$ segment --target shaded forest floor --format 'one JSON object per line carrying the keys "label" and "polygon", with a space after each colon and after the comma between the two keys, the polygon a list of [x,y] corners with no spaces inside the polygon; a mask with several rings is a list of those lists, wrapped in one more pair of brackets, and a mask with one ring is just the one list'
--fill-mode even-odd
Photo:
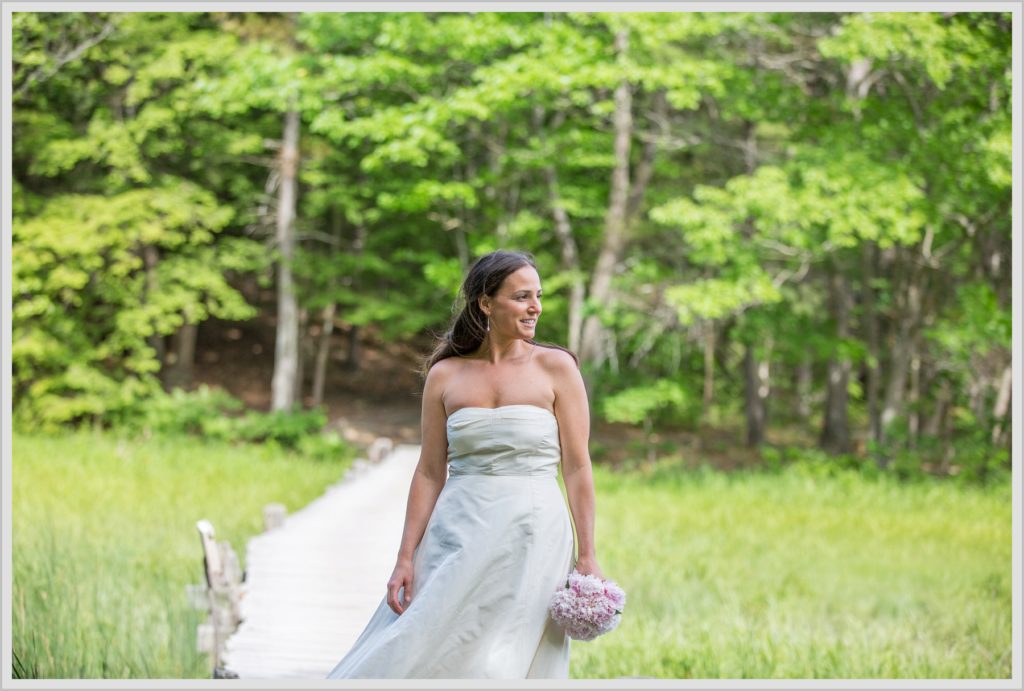
{"label": "shaded forest floor", "polygon": [[[382,342],[370,329],[360,331],[358,367],[350,367],[347,359],[350,339],[349,332],[334,330],[324,394],[329,426],[364,451],[377,436],[387,436],[397,443],[420,443],[420,397],[423,384],[417,372],[420,354],[428,352],[430,343],[395,344]],[[266,411],[270,409],[275,331],[274,316],[261,317],[245,322],[230,322],[211,319],[199,326],[192,389],[202,384],[222,388],[254,410]],[[681,455],[686,465],[704,463],[726,471],[760,464],[759,454],[742,446],[743,430],[706,428],[699,431],[658,430],[656,437],[661,452]],[[645,453],[642,429],[631,425],[606,423],[595,416],[591,434],[591,454],[594,462],[615,467],[629,459],[642,459]],[[312,363],[304,372],[304,406],[312,406]],[[273,314],[270,308],[261,314]]]}

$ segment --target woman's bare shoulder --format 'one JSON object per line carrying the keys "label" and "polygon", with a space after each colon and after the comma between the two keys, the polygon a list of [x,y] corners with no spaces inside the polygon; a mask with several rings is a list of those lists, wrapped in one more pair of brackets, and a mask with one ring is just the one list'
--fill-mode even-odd
{"label": "woman's bare shoulder", "polygon": [[458,357],[448,357],[433,364],[427,373],[424,386],[443,391],[451,380],[457,376],[460,371],[464,368],[465,363]]}
{"label": "woman's bare shoulder", "polygon": [[558,348],[547,346],[538,346],[536,354],[539,363],[552,374],[566,374],[578,369],[576,361],[572,354],[565,350]]}
{"label": "woman's bare shoulder", "polygon": [[451,376],[458,371],[461,365],[458,357],[449,357],[438,361],[431,366],[427,374],[427,379],[443,380]]}

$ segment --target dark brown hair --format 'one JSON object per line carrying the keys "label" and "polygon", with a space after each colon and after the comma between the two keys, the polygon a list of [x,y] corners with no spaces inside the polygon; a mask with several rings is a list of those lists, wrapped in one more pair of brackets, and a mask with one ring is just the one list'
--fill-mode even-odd
{"label": "dark brown hair", "polygon": [[[504,250],[497,250],[477,259],[469,271],[463,282],[453,308],[457,313],[447,331],[437,339],[432,353],[424,359],[420,373],[425,378],[432,366],[445,358],[469,355],[478,349],[486,336],[486,316],[479,307],[479,298],[484,295],[494,296],[508,275],[527,265],[537,269],[533,256],[527,252]],[[566,348],[553,344],[539,343],[532,339],[525,339],[531,344],[563,350],[571,355],[579,367],[579,361],[576,355]]]}

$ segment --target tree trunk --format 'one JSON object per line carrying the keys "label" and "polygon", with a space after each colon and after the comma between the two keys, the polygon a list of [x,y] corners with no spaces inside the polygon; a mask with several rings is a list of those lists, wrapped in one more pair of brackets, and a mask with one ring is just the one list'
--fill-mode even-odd
{"label": "tree trunk", "polygon": [[[637,216],[642,208],[645,194],[654,169],[654,164],[658,149],[658,139],[653,136],[649,136],[645,143],[642,155],[638,163],[630,185],[630,190],[627,202],[627,226]],[[654,114],[654,119],[658,125],[663,137],[667,133],[668,111],[667,99],[664,90],[659,90],[652,95],[651,108]]]}
{"label": "tree trunk", "polygon": [[168,368],[166,380],[168,390],[175,388],[187,389],[191,385],[193,377],[195,354],[195,347],[197,336],[197,325],[185,322],[172,336],[172,348],[174,355],[174,361]]}
{"label": "tree trunk", "polygon": [[[604,231],[604,241],[594,269],[588,293],[591,300],[599,306],[603,306],[610,296],[612,279],[624,248],[627,230],[627,206],[630,180],[629,175],[631,141],[633,129],[631,84],[624,78],[614,92],[615,109],[614,116],[615,138],[614,149],[616,162],[612,174],[609,202]],[[606,334],[599,315],[593,314],[586,318],[583,325],[580,347],[581,361],[598,367],[606,355],[608,347]],[[615,36],[615,52],[623,58],[628,50],[628,32],[620,29]]]}
{"label": "tree trunk", "polygon": [[746,344],[744,355],[745,391],[745,407],[747,423],[747,447],[756,447],[764,443],[766,420],[766,403],[769,391],[769,384],[768,377],[769,373],[768,362],[758,360],[755,353],[755,347],[751,344]]}
{"label": "tree trunk", "polygon": [[583,309],[585,297],[585,286],[580,272],[579,255],[569,218],[561,199],[555,167],[549,164],[545,169],[555,226],[555,231],[560,244],[562,269],[573,274],[570,286],[568,306],[568,348],[575,353],[579,353],[583,321]]}
{"label": "tree trunk", "polygon": [[297,184],[299,128],[299,114],[295,108],[293,99],[293,106],[285,115],[284,133],[280,157],[280,176],[278,200],[276,237],[280,258],[278,265],[278,307],[274,369],[272,385],[272,411],[291,410],[295,401],[296,379],[298,368],[298,310],[291,269],[294,243],[293,221],[295,217]]}
{"label": "tree trunk", "polygon": [[898,324],[891,349],[890,371],[886,383],[884,401],[880,417],[879,438],[884,441],[887,436],[889,426],[903,408],[904,393],[913,355],[913,339],[921,319],[921,309],[922,297],[919,282],[919,271],[916,267],[916,262],[909,261],[900,268],[898,252],[896,268],[907,274],[906,282],[895,290],[896,308],[894,318]]}
{"label": "tree trunk", "polygon": [[[159,249],[151,244],[145,244],[142,248],[142,256],[145,268],[145,285],[144,302],[150,302],[153,296],[159,292],[159,282],[157,276],[157,266],[159,262]],[[165,390],[167,389],[166,374],[166,350],[164,334],[154,333],[146,338],[147,344],[154,349],[156,358],[161,367],[160,374]]]}
{"label": "tree trunk", "polygon": [[903,406],[903,395],[911,356],[906,325],[900,323],[891,351],[890,369],[886,383],[884,401],[880,416],[879,438],[884,441],[888,436],[888,428]]}
{"label": "tree trunk", "polygon": [[1012,366],[1007,363],[1000,378],[998,391],[993,411],[993,418],[994,422],[991,437],[993,445],[999,446],[1008,441],[1009,437],[1008,413],[1010,409],[1012,380]]}
{"label": "tree trunk", "polygon": [[968,406],[974,418],[975,425],[988,426],[987,413],[985,407],[985,394],[987,387],[987,383],[984,377],[972,377],[967,386],[968,402]]}
{"label": "tree trunk", "polygon": [[312,407],[320,406],[323,402],[327,366],[330,353],[330,345],[334,324],[334,319],[337,309],[337,303],[332,301],[321,311],[321,327],[319,335],[315,360],[315,367],[312,388]]}
{"label": "tree trunk", "polygon": [[361,330],[359,325],[352,325],[348,337],[348,344],[345,365],[345,369],[351,371],[355,371],[359,369],[361,365],[361,353],[359,335]]}
{"label": "tree trunk", "polygon": [[[550,163],[543,168],[548,190],[555,231],[561,250],[561,269],[572,274],[568,304],[567,344],[570,350],[579,353],[584,325],[583,312],[586,295],[586,288],[580,264],[578,247],[573,234],[571,222],[562,199],[556,165]],[[638,168],[639,184],[634,183],[627,198],[624,225],[628,226],[630,218],[642,201],[643,190],[651,176],[656,145],[650,141]],[[546,143],[548,131],[557,131],[565,121],[565,111],[555,112],[549,125],[544,124],[545,111],[540,105],[533,108],[533,126],[540,139]],[[626,165],[628,183],[628,161]],[[662,93],[661,104],[665,102]]]}
{"label": "tree trunk", "polygon": [[311,339],[308,334],[308,310],[304,307],[299,309],[297,348],[296,369],[294,384],[293,400],[298,404],[299,409],[304,409],[304,400],[303,389],[305,381],[305,372],[307,363],[313,356]]}
{"label": "tree trunk", "polygon": [[924,422],[921,430],[923,435],[931,437],[939,437],[941,433],[951,397],[951,393],[949,389],[948,381],[942,380],[940,384],[936,384],[937,392],[935,396],[935,402],[930,414]]}
{"label": "tree trunk", "polygon": [[[349,371],[358,371],[361,366],[361,358],[360,339],[361,328],[354,324],[349,331],[347,353],[345,364],[345,369]],[[361,224],[356,227],[356,233],[352,247],[353,254],[359,255],[363,252],[367,238],[367,227]],[[354,283],[352,276],[345,276],[344,281],[345,285],[351,287]]]}
{"label": "tree trunk", "polygon": [[[314,408],[323,404],[323,396],[330,357],[331,343],[331,338],[334,328],[334,319],[337,309],[337,303],[333,300],[321,310],[321,323],[316,348],[311,397],[311,403]],[[331,224],[332,236],[340,241],[343,228],[341,208],[334,204],[331,208]]]}
{"label": "tree trunk", "polygon": [[800,361],[797,366],[796,379],[796,408],[798,416],[804,423],[810,419],[811,411],[811,404],[813,380],[812,361],[810,356],[805,355]]}
{"label": "tree trunk", "polygon": [[713,400],[714,378],[715,325],[714,320],[706,320],[704,323],[705,338],[704,339],[704,368],[702,406],[702,416],[707,420]]}
{"label": "tree trunk", "polygon": [[[756,447],[763,443],[766,423],[766,404],[768,393],[768,361],[759,361],[756,357],[753,344],[745,344],[744,361],[745,397],[745,410],[747,421],[747,446]],[[756,134],[756,123],[752,121],[745,121],[745,138],[743,146],[745,167],[748,174],[753,174],[757,169],[759,158],[758,144]],[[744,239],[749,241],[755,232],[749,223],[743,223],[741,229]]]}
{"label": "tree trunk", "polygon": [[910,378],[908,396],[908,408],[907,425],[908,443],[910,448],[916,448],[920,431],[920,403],[922,358],[916,338],[913,342],[913,349],[910,362]]}
{"label": "tree trunk", "polygon": [[[820,441],[822,448],[832,453],[848,453],[850,449],[850,436],[847,416],[848,400],[848,387],[851,364],[850,359],[838,351],[829,359],[827,371],[825,416]],[[829,283],[830,301],[836,322],[836,336],[838,340],[846,339],[849,335],[849,314],[852,300],[846,279],[838,267],[832,266],[830,270]]]}
{"label": "tree trunk", "polygon": [[879,328],[874,287],[872,281],[876,275],[877,259],[876,247],[873,242],[868,241],[863,244],[863,283],[862,290],[864,302],[863,320],[867,338],[868,357],[866,364],[866,393],[869,430],[869,439],[876,443],[880,441],[880,414],[879,405],[880,371],[879,367],[880,355],[880,347]]}

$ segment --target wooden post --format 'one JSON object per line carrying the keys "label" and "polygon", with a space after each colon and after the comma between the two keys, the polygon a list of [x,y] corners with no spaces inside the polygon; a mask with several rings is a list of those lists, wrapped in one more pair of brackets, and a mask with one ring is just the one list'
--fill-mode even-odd
{"label": "wooden post", "polygon": [[265,505],[263,510],[264,526],[264,531],[268,531],[283,525],[285,521],[287,511],[285,505],[278,503],[273,503]]}
{"label": "wooden post", "polygon": [[[237,678],[237,675],[223,668],[221,662],[225,640],[241,621],[240,600],[244,595],[244,574],[240,569],[237,556],[227,541],[216,542],[212,524],[207,519],[200,519],[197,524],[203,550],[206,585],[186,585],[186,593],[194,607],[208,611],[208,620],[199,625],[197,631],[197,650],[211,654],[212,678]],[[202,600],[205,593],[205,604]]]}
{"label": "wooden post", "polygon": [[367,453],[368,459],[371,463],[379,463],[393,451],[394,447],[393,441],[387,437],[377,437],[370,446]]}

